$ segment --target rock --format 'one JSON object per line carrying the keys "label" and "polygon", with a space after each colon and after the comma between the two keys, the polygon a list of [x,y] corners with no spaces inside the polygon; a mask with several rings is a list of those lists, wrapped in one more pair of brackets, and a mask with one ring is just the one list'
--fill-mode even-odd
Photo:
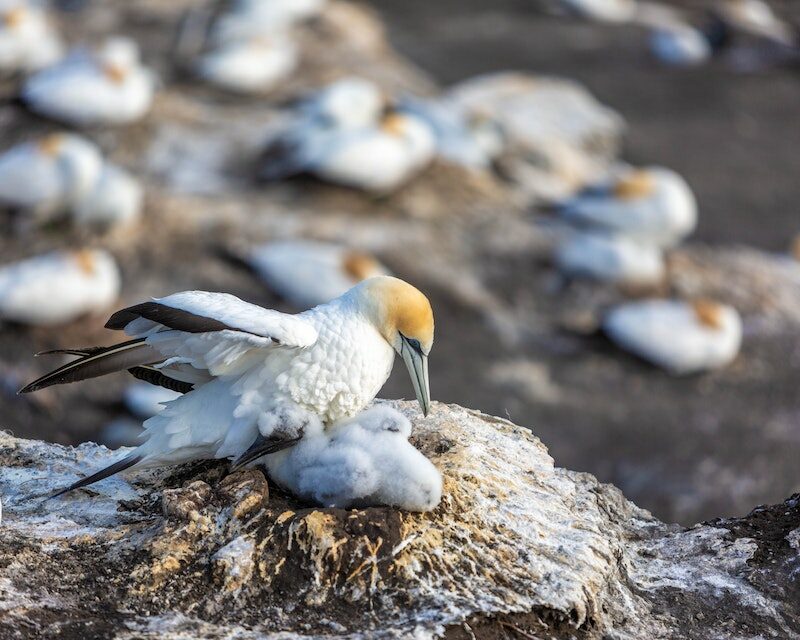
{"label": "rock", "polygon": [[119,454],[90,443],[74,449],[0,435],[0,487],[5,508],[0,553],[0,638],[69,637],[88,633],[110,637],[215,638],[232,635],[242,638],[357,637],[496,637],[601,638],[796,637],[800,632],[800,591],[791,577],[798,564],[795,546],[800,525],[800,495],[781,505],[760,508],[745,518],[713,521],[686,530],[663,524],[590,475],[557,468],[543,444],[524,427],[453,405],[436,405],[429,419],[421,420],[412,403],[393,403],[415,421],[413,440],[444,474],[445,488],[441,506],[431,513],[413,514],[383,507],[353,510],[311,508],[278,491],[271,497],[263,474],[254,468],[225,476],[227,463],[211,462],[141,472],[107,481],[48,503],[39,497]]}

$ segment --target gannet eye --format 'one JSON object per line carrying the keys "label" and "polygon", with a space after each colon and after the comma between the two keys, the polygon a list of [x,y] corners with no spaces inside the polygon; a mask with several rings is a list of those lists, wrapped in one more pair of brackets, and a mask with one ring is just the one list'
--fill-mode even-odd
{"label": "gannet eye", "polygon": [[419,354],[424,355],[419,340],[413,338],[409,339],[401,333],[400,335],[403,340],[408,346]]}

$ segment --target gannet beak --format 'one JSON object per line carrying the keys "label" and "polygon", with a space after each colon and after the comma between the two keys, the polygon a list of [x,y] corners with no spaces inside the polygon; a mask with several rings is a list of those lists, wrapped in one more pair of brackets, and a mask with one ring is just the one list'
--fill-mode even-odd
{"label": "gannet beak", "polygon": [[416,396],[424,416],[427,416],[430,410],[430,396],[428,366],[428,358],[415,343],[414,344],[403,336],[401,336],[401,354],[409,372],[414,388]]}

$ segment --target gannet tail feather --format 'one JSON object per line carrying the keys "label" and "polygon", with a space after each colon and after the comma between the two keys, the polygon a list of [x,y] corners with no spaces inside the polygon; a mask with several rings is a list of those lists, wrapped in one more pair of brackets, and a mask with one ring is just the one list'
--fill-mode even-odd
{"label": "gannet tail feather", "polygon": [[84,487],[116,474],[135,465],[142,460],[142,456],[138,455],[132,453],[124,458],[104,468],[97,472],[77,481],[65,488],[60,490],[47,498],[52,499],[76,489]]}
{"label": "gannet tail feather", "polygon": [[120,344],[90,352],[32,382],[21,389],[18,393],[27,393],[39,390],[54,385],[75,382],[147,364],[153,364],[161,361],[165,358],[146,343],[144,338],[138,338]]}

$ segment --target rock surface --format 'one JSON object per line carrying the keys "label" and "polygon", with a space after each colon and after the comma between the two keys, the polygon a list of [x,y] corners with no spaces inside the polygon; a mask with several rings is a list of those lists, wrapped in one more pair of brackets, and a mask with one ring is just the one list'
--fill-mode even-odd
{"label": "rock surface", "polygon": [[268,483],[255,468],[226,476],[226,463],[209,462],[118,477],[51,502],[41,497],[116,454],[90,443],[70,448],[0,435],[0,488],[4,509],[0,540],[0,638],[208,638],[387,637],[710,638],[800,637],[799,591],[792,577],[799,567],[800,509],[797,496],[780,505],[758,509],[744,519],[714,521],[685,530],[664,524],[626,500],[618,490],[589,475],[556,468],[544,445],[525,428],[453,405],[438,404],[429,418],[423,421],[409,402],[394,405],[415,420],[413,441],[444,473],[445,489],[441,506],[426,515],[381,508],[354,510],[320,509],[298,503]]}

